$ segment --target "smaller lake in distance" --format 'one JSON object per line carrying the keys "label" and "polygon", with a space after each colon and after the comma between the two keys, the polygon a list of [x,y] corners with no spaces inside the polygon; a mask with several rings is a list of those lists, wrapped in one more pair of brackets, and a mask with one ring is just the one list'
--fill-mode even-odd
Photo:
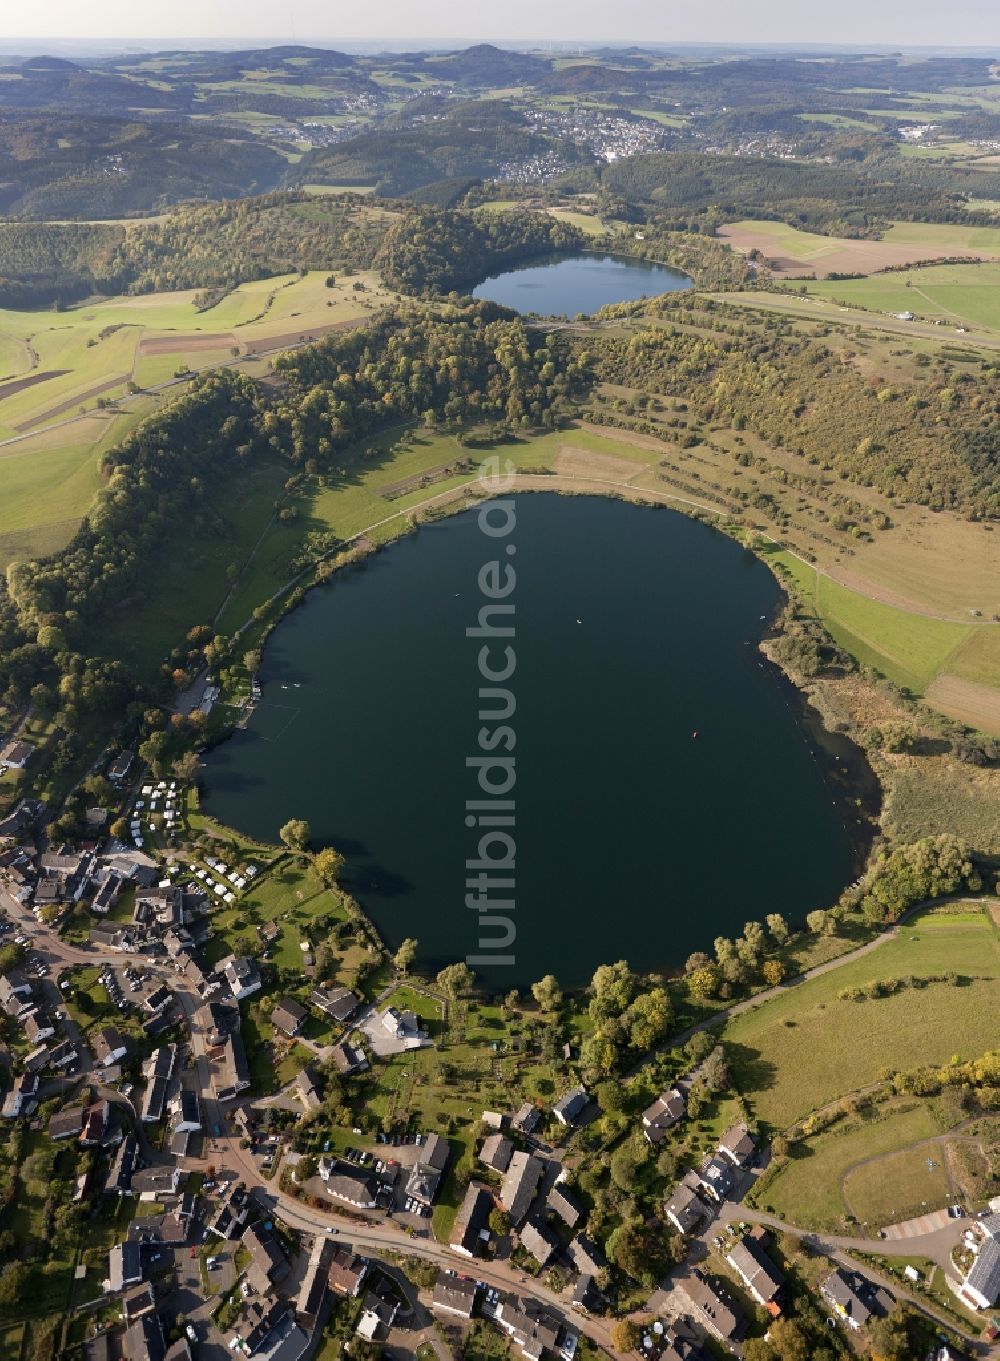
{"label": "smaller lake in distance", "polygon": [[569,317],[597,311],[602,306],[689,289],[693,282],[686,274],[663,265],[628,258],[597,254],[567,255],[555,254],[530,261],[503,273],[489,277],[473,289],[473,297],[492,301],[522,313],[533,312],[548,316]]}

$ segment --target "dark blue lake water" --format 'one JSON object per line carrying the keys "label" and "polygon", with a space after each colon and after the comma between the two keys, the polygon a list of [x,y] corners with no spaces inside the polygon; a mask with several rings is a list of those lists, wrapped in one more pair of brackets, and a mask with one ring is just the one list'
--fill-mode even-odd
{"label": "dark blue lake water", "polygon": [[[515,496],[516,592],[516,715],[516,963],[483,972],[498,988],[525,984],[552,970],[565,985],[584,982],[599,963],[625,957],[642,969],[681,965],[689,953],[777,909],[797,923],[813,907],[830,905],[852,875],[851,842],[840,809],[789,696],[763,662],[756,644],[780,600],[778,585],[764,565],[726,536],[680,514],[602,499],[541,493]],[[392,946],[412,934],[432,968],[476,951],[478,918],[465,905],[465,863],[479,835],[465,826],[465,800],[476,795],[465,761],[478,750],[478,641],[465,636],[482,602],[476,580],[482,564],[504,555],[466,512],[420,529],[319,590],[276,628],[262,666],[263,702],[247,727],[209,755],[205,775],[207,808],[225,823],[270,841],[292,816],[309,820],[315,844],[332,843],[349,857],[345,881]]]}

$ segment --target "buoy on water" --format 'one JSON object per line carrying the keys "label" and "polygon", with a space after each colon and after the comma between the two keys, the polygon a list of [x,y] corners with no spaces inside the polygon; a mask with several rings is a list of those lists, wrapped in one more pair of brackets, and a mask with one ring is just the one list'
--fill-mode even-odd
{"label": "buoy on water", "polygon": [[692,739],[698,739],[700,735],[699,730],[694,730],[692,734]]}

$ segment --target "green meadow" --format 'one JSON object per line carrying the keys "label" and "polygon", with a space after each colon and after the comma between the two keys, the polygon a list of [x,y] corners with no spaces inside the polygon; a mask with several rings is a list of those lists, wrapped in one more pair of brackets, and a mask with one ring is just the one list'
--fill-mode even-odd
{"label": "green meadow", "polygon": [[[984,262],[978,264],[938,265],[879,274],[857,279],[807,281],[802,285],[809,295],[879,312],[899,313],[907,311],[932,319],[941,319],[956,328],[974,326],[989,330],[1000,329],[1000,263]],[[955,245],[952,253],[961,253],[962,248]],[[1000,229],[994,234],[1000,238]]]}
{"label": "green meadow", "polygon": [[[1000,1013],[995,1005],[1000,965],[997,931],[986,912],[979,909],[952,915],[946,909],[925,912],[900,928],[897,935],[871,953],[793,989],[734,1019],[722,1034],[738,1088],[749,1095],[756,1117],[780,1130],[831,1102],[876,1081],[883,1072],[946,1064],[955,1055],[968,1060],[1000,1045]],[[840,1000],[840,991],[881,979],[951,972],[969,980],[961,987],[939,982],[863,1002]]]}
{"label": "green meadow", "polygon": [[974,625],[940,620],[873,600],[844,586],[790,554],[781,551],[770,556],[788,572],[803,599],[810,603],[833,638],[843,649],[899,685],[920,694],[947,665],[952,671],[951,657],[962,659],[960,672],[965,678],[987,683],[996,664],[994,657],[996,638],[1000,628],[987,624]]}

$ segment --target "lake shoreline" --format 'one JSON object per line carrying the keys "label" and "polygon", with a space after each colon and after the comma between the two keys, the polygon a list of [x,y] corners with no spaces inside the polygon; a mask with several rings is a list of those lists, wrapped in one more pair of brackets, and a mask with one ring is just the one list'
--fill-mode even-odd
{"label": "lake shoreline", "polygon": [[[793,724],[820,770],[822,780],[837,808],[837,819],[843,828],[850,851],[851,874],[856,878],[863,872],[877,833],[877,818],[883,790],[863,751],[841,733],[832,732],[824,726],[821,714],[810,701],[809,692],[768,655],[768,643],[778,636],[788,599],[786,586],[774,573],[765,555],[753,555],[767,567],[780,593],[780,605],[776,606],[766,633],[752,644],[759,654],[759,664],[788,707]],[[344,566],[361,566],[382,547],[395,544],[413,530],[474,508],[484,498],[475,482],[454,489],[449,497],[401,518],[397,534],[385,543],[374,543],[361,534],[337,554],[311,570],[309,582],[300,580],[271,603],[278,608],[267,624],[261,645],[275,626],[295,611],[318,585],[327,584]],[[530,490],[638,503],[648,508],[679,509],[688,517],[719,531],[749,554],[752,550],[708,512],[696,504],[670,503],[638,493],[634,497],[611,488],[576,488],[560,484],[561,478],[528,474],[523,482],[519,476],[512,490],[520,494]],[[351,889],[367,921],[380,937],[384,932],[364,906],[360,883]],[[812,906],[833,906],[842,892],[851,886],[846,875],[836,894]],[[668,969],[672,974],[678,966],[674,960]],[[235,729],[219,737],[223,742]]]}

